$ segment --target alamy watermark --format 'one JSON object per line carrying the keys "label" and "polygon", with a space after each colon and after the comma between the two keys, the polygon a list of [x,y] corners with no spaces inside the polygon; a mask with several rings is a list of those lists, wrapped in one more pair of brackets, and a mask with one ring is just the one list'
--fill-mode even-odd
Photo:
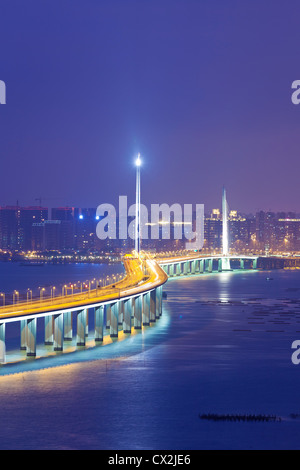
{"label": "alamy watermark", "polygon": [[0,104],[6,104],[6,85],[4,81],[0,80]]}
{"label": "alamy watermark", "polygon": [[294,365],[298,365],[300,362],[300,340],[296,340],[292,342],[291,348],[296,350],[292,353],[291,360]]}
{"label": "alamy watermark", "polygon": [[298,105],[300,102],[300,80],[294,80],[292,83],[291,88],[295,90],[292,94],[291,96],[291,100],[293,104]]}
{"label": "alamy watermark", "polygon": [[[172,239],[187,239],[185,246],[187,250],[199,250],[203,247],[204,241],[204,204],[196,204],[194,209],[193,204],[185,204],[182,206],[177,203],[170,205],[164,203],[162,204],[151,204],[150,212],[145,205],[140,204],[139,209],[139,217],[140,221],[138,233],[141,240],[147,240]],[[96,229],[97,237],[102,240],[109,239],[126,239],[131,238],[133,241],[136,237],[136,212],[137,206],[133,203],[129,208],[127,202],[127,196],[119,196],[119,205],[118,210],[111,204],[102,204],[98,206],[96,215],[99,220]]]}

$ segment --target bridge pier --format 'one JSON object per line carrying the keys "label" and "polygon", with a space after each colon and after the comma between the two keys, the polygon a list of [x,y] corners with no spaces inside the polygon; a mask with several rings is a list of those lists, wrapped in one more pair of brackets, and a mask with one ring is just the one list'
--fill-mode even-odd
{"label": "bridge pier", "polygon": [[204,273],[205,267],[205,262],[203,259],[199,261],[199,273]]}
{"label": "bridge pier", "polygon": [[222,266],[222,271],[231,271],[230,260],[231,259],[223,257],[221,258]]}
{"label": "bridge pier", "polygon": [[218,259],[218,272],[222,272],[222,259],[220,259],[222,258]]}
{"label": "bridge pier", "polygon": [[119,309],[118,322],[119,326],[122,326],[123,325],[124,313],[124,302],[123,300],[119,300],[118,305],[119,303]]}
{"label": "bridge pier", "polygon": [[132,303],[131,299],[127,299],[125,300],[124,301],[124,307],[123,326],[123,332],[129,334],[131,333],[131,319],[132,311],[131,313],[132,307]]}
{"label": "bridge pier", "polygon": [[176,272],[175,270],[176,276],[180,276],[181,274],[181,263],[176,263],[175,268]]}
{"label": "bridge pier", "polygon": [[152,323],[156,322],[156,301],[157,303],[156,289],[155,289],[150,292],[150,323]]}
{"label": "bridge pier", "polygon": [[156,319],[159,319],[162,313],[162,286],[160,286],[156,288]]}
{"label": "bridge pier", "polygon": [[253,269],[257,269],[257,258],[253,259],[252,267]]}
{"label": "bridge pier", "polygon": [[[47,346],[52,346],[53,344],[54,339],[53,338],[53,315],[47,315],[49,316],[45,317],[45,339],[44,344]],[[22,335],[21,338],[21,350],[22,348],[22,344],[25,344],[25,350],[26,348],[26,344],[25,329],[24,334],[24,338],[22,341]],[[21,320],[21,322],[22,323],[23,320]],[[21,328],[22,328],[22,324],[21,324]]]}
{"label": "bridge pier", "polygon": [[6,354],[5,335],[5,323],[0,323],[0,363],[4,363],[6,358]]}
{"label": "bridge pier", "polygon": [[20,320],[20,350],[22,350],[26,351],[26,320]]}
{"label": "bridge pier", "polygon": [[85,332],[85,336],[88,337],[89,329],[89,311],[92,309],[86,309],[86,323]]}
{"label": "bridge pier", "polygon": [[103,341],[104,331],[104,307],[105,306],[101,305],[97,307],[95,307],[95,313],[94,311],[95,319],[95,342],[101,342]]}
{"label": "bridge pier", "polygon": [[188,262],[186,261],[183,265],[183,274],[186,275],[188,274]]}
{"label": "bridge pier", "polygon": [[79,346],[85,346],[86,342],[86,333],[86,309],[80,310],[82,311],[77,312],[77,322],[76,341],[76,345]]}
{"label": "bridge pier", "polygon": [[174,276],[174,264],[170,264],[172,265],[169,265],[169,276],[172,277]]}
{"label": "bridge pier", "polygon": [[241,258],[240,261],[240,269],[245,269],[244,261],[245,260]]}
{"label": "bridge pier", "polygon": [[[47,345],[53,345],[53,340],[54,342],[53,335],[53,317],[54,316],[50,315],[45,317],[44,322],[45,320],[45,335],[44,344]],[[27,321],[25,321],[21,320],[21,349],[26,349],[26,340],[25,331],[26,333],[25,324],[22,328],[22,323]]]}
{"label": "bridge pier", "polygon": [[25,325],[26,331],[25,333],[26,337],[26,355],[29,357],[35,357],[36,355],[36,337],[37,319],[35,316],[34,318],[28,319],[26,321],[26,327]]}
{"label": "bridge pier", "polygon": [[118,333],[119,313],[119,302],[114,302],[108,305],[110,305],[110,336],[111,338],[115,338],[118,337]]}
{"label": "bridge pier", "polygon": [[71,311],[63,314],[64,328],[64,341],[72,341],[73,334],[72,329],[72,313]]}
{"label": "bridge pier", "polygon": [[63,347],[64,329],[64,314],[61,313],[53,316],[53,320],[54,338],[54,351],[63,351]]}
{"label": "bridge pier", "polygon": [[143,301],[142,318],[142,322],[144,326],[149,326],[150,324],[150,292],[145,292],[147,293],[143,294]]}
{"label": "bridge pier", "polygon": [[107,304],[105,308],[106,310],[106,329],[109,329],[110,331],[111,312],[111,304]]}
{"label": "bridge pier", "polygon": [[209,262],[204,266],[204,270],[206,270],[210,273],[212,273],[213,269],[213,259],[211,258],[209,258],[205,261]]}
{"label": "bridge pier", "polygon": [[194,259],[192,262],[191,260],[191,265],[190,270],[191,274],[195,274],[196,270],[196,264]]}
{"label": "bridge pier", "polygon": [[142,327],[142,299],[140,294],[138,297],[135,297],[134,304],[134,328],[137,329],[141,329]]}

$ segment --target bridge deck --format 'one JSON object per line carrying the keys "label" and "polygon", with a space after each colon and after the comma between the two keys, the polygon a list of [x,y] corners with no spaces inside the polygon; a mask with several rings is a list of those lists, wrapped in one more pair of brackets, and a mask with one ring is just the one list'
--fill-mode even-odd
{"label": "bridge deck", "polygon": [[[124,258],[123,263],[125,268],[126,274],[125,278],[109,286],[91,290],[87,292],[65,296],[59,296],[49,299],[36,300],[0,307],[0,321],[15,321],[19,317],[25,317],[38,315],[42,316],[50,313],[79,310],[82,308],[88,308],[103,303],[113,302],[115,300],[124,299],[131,296],[138,295],[153,289],[166,282],[168,277],[161,267],[153,260],[145,259],[143,265],[143,261],[136,258]],[[146,268],[147,274],[144,274],[143,268]]]}

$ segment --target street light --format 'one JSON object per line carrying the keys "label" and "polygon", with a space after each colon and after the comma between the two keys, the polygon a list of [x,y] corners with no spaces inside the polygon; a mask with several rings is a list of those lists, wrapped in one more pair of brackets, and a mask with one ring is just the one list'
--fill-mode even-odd
{"label": "street light", "polygon": [[3,296],[3,306],[5,306],[5,293],[1,293],[2,294],[0,294],[2,298]]}
{"label": "street light", "polygon": [[17,303],[16,302],[16,298],[18,303],[19,299],[19,292],[15,290],[13,293],[13,304]]}
{"label": "street light", "polygon": [[56,287],[54,286],[52,286],[51,289],[51,297],[52,301],[55,295],[55,291]]}
{"label": "street light", "polygon": [[43,298],[43,293],[45,290],[45,288],[40,288],[39,286],[40,292],[40,302]]}
{"label": "street light", "polygon": [[32,301],[32,290],[28,288],[27,291],[27,302],[29,302],[29,296],[31,301]]}

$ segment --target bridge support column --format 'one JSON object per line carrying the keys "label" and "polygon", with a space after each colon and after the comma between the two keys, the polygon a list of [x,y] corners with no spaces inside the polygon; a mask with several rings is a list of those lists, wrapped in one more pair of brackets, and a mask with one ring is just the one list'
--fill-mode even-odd
{"label": "bridge support column", "polygon": [[0,323],[0,363],[5,363],[6,355],[5,336],[5,323]]}
{"label": "bridge support column", "polygon": [[64,340],[67,341],[72,341],[73,334],[72,329],[72,312],[67,312],[63,314],[64,318],[63,317],[64,325]]}
{"label": "bridge support column", "polygon": [[[20,350],[22,350],[26,351],[26,320],[21,320],[20,323]],[[46,318],[45,319],[46,321]]]}
{"label": "bridge support column", "polygon": [[63,351],[63,347],[64,329],[64,314],[58,314],[53,316],[54,337],[54,351]]}
{"label": "bridge support column", "polygon": [[244,259],[241,258],[240,261],[240,269],[244,269]]}
{"label": "bridge support column", "polygon": [[221,272],[222,270],[222,259],[220,259],[222,258],[218,259],[218,271]]}
{"label": "bridge support column", "polygon": [[115,302],[109,305],[111,305],[111,312],[110,331],[110,335],[112,338],[117,337],[118,337],[118,329],[119,309],[119,302]]}
{"label": "bridge support column", "polygon": [[188,262],[186,261],[183,265],[183,271],[184,275],[187,275],[188,273]]}
{"label": "bridge support column", "polygon": [[207,261],[208,261],[207,266],[207,270],[210,274],[212,272],[213,268],[213,261],[210,257]]}
{"label": "bridge support column", "polygon": [[86,342],[86,309],[80,310],[82,311],[77,312],[77,325],[76,338],[76,342],[77,346],[85,346]]}
{"label": "bridge support column", "polygon": [[176,271],[174,272],[176,272],[176,276],[180,276],[181,274],[181,265],[180,263],[176,263],[175,267]]}
{"label": "bridge support column", "polygon": [[156,291],[155,289],[150,292],[150,323],[154,323],[156,320]]}
{"label": "bridge support column", "polygon": [[86,323],[85,332],[85,336],[88,337],[89,329],[89,311],[92,309],[86,309]]}
{"label": "bridge support column", "polygon": [[253,269],[257,269],[257,258],[255,259],[253,259],[252,267]]}
{"label": "bridge support column", "polygon": [[118,323],[121,327],[123,325],[124,313],[124,302],[125,301],[121,300],[118,302],[119,306],[119,312],[118,319]]}
{"label": "bridge support column", "polygon": [[142,321],[144,326],[149,326],[150,324],[150,292],[146,292],[148,293],[143,294],[143,302]]}
{"label": "bridge support column", "polygon": [[201,260],[199,260],[199,272],[202,273],[204,272],[205,264],[205,260],[203,259]]}
{"label": "bridge support column", "polygon": [[156,288],[156,317],[158,320],[162,314],[162,286],[160,286]]}
{"label": "bridge support column", "polygon": [[[53,345],[53,317],[54,316],[50,315],[45,317],[45,335],[44,344],[47,345]],[[21,321],[21,332],[22,330],[21,336],[21,349],[23,349],[22,344],[24,345],[25,343],[25,350],[26,348],[26,331],[25,327],[23,331],[22,326],[22,322],[24,321]]]}
{"label": "bridge support column", "polygon": [[135,297],[134,305],[135,303],[134,310],[134,328],[137,329],[141,329],[142,325],[142,295],[137,296],[139,297]]}
{"label": "bridge support column", "polygon": [[104,307],[105,306],[101,305],[97,307],[95,307],[95,313],[94,311],[95,319],[95,342],[101,342],[103,341],[104,329]]}
{"label": "bridge support column", "polygon": [[27,319],[26,322],[26,353],[28,357],[35,357],[36,355],[36,333],[37,321],[36,317],[31,319]]}
{"label": "bridge support column", "polygon": [[124,308],[123,327],[123,332],[126,333],[130,334],[131,332],[131,320],[132,300],[130,299],[128,299],[123,301],[124,303]]}
{"label": "bridge support column", "polygon": [[191,262],[191,267],[190,271],[191,269],[191,274],[195,274],[196,268],[195,270],[196,266],[196,261],[194,260],[192,261]]}
{"label": "bridge support column", "polygon": [[221,258],[222,262],[222,271],[231,271],[230,260],[231,259],[223,257]]}
{"label": "bridge support column", "polygon": [[174,275],[174,264],[171,264],[169,268],[169,273],[170,277],[173,277]]}
{"label": "bridge support column", "polygon": [[111,304],[107,304],[105,307],[106,313],[106,329],[109,329],[110,331],[111,312]]}

